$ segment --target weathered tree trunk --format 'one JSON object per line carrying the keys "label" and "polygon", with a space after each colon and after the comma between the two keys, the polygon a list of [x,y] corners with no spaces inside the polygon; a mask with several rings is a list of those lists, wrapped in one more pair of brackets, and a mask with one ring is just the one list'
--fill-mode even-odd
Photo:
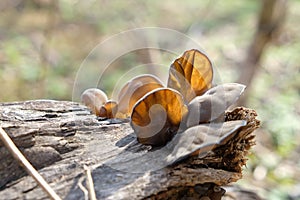
{"label": "weathered tree trunk", "polygon": [[[189,197],[199,198],[206,196],[212,199],[220,199],[224,192],[220,187],[239,180],[242,176],[242,166],[245,165],[247,152],[254,143],[254,136],[253,132],[259,125],[259,121],[255,119],[256,115],[255,111],[245,108],[238,108],[226,113],[226,121],[243,119],[247,121],[247,125],[238,130],[234,137],[224,145],[220,146],[200,159],[198,156],[191,157],[171,166],[165,166],[161,164],[164,158],[161,149],[152,149],[136,142],[136,138],[128,123],[115,120],[102,120],[91,114],[86,107],[74,102],[45,100],[29,101],[0,104],[0,125],[9,135],[33,165],[38,168],[40,173],[60,196],[65,199],[87,199],[86,178],[83,167],[85,165],[91,168],[97,199],[177,199]],[[0,199],[47,199],[46,195],[37,184],[18,164],[0,141]]]}
{"label": "weathered tree trunk", "polygon": [[[286,15],[287,9],[288,0],[262,0],[262,6],[258,20],[256,32],[250,44],[245,60],[240,64],[241,68],[241,73],[238,82],[247,85],[249,88],[251,85],[251,81],[253,80],[255,73],[259,67],[259,64],[264,51],[268,44],[278,38],[282,30]],[[241,97],[239,101],[239,105],[246,105],[246,102],[249,95],[247,90],[245,94]]]}

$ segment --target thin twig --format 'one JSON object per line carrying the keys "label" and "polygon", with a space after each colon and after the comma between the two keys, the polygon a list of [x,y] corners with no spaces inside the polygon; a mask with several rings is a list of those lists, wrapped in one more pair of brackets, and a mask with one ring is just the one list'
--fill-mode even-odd
{"label": "thin twig", "polygon": [[27,173],[31,175],[42,188],[49,196],[51,198],[55,200],[61,200],[61,199],[49,185],[44,179],[35,169],[24,156],[16,146],[6,132],[0,127],[0,138],[6,147],[12,155],[27,172]]}
{"label": "thin twig", "polygon": [[89,200],[96,200],[96,193],[95,195],[94,185],[90,169],[85,165],[84,164],[84,168],[87,178],[87,186],[89,193]]}
{"label": "thin twig", "polygon": [[85,177],[81,176],[83,177],[80,177],[77,184],[80,189],[84,194],[84,198],[85,200],[89,200],[89,191],[83,186],[83,182]]}

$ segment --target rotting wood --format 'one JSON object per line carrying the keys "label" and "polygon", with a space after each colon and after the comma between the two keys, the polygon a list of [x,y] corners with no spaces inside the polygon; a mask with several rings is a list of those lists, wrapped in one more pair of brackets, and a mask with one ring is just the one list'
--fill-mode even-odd
{"label": "rotting wood", "polygon": [[[101,120],[91,114],[86,107],[74,102],[45,100],[30,101],[0,104],[0,124],[32,163],[60,196],[65,199],[84,199],[85,195],[80,186],[86,187],[86,180],[83,165],[91,167],[97,199],[171,199],[198,195],[200,197],[210,194],[217,195],[212,189],[217,185],[222,186],[238,180],[242,177],[242,166],[246,164],[246,156],[250,148],[254,143],[255,136],[252,132],[259,126],[259,121],[255,119],[256,115],[255,111],[245,108],[238,108],[226,114],[226,120],[235,120],[244,119],[249,123],[237,133],[235,137],[226,144],[218,148],[203,158],[192,157],[172,166],[162,166],[160,161],[163,155],[158,154],[159,150],[153,150],[136,142],[136,138],[129,124],[115,120]],[[26,174],[0,143],[0,188],[0,199],[46,199],[47,197],[37,185],[33,179]]]}

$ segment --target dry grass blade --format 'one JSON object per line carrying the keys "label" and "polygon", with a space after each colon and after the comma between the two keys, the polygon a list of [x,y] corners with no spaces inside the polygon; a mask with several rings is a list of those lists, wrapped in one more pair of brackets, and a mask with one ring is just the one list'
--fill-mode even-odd
{"label": "dry grass blade", "polygon": [[84,169],[86,174],[87,180],[86,178],[87,184],[87,185],[89,197],[90,200],[96,200],[96,195],[95,193],[93,181],[90,169],[85,165],[84,164]]}
{"label": "dry grass blade", "polygon": [[0,127],[0,138],[6,147],[13,156],[28,173],[29,174],[37,181],[38,185],[40,185],[44,191],[48,194],[50,198],[55,200],[59,200],[61,199],[49,185],[44,179],[35,169],[24,156],[19,150],[13,142],[5,131]]}

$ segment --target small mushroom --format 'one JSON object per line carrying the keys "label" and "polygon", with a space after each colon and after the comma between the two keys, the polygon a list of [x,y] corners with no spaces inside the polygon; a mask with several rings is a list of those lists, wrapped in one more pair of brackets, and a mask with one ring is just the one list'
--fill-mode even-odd
{"label": "small mushroom", "polygon": [[209,59],[206,55],[195,49],[185,51],[183,55],[175,60],[170,66],[168,83],[167,86],[176,90],[180,92],[185,98],[186,102],[190,102],[195,96],[200,96],[210,88],[211,88],[213,75],[212,65]]}
{"label": "small mushroom", "polygon": [[138,142],[148,145],[157,146],[165,145],[177,132],[183,119],[186,115],[188,110],[186,105],[184,104],[184,100],[181,94],[175,90],[168,88],[158,88],[148,93],[135,104],[131,116],[131,125],[134,131],[137,136]]}
{"label": "small mushroom", "polygon": [[168,145],[174,150],[166,157],[167,164],[173,164],[178,162],[190,156],[204,156],[207,152],[211,151],[217,147],[221,145],[226,144],[229,140],[233,138],[237,132],[241,127],[246,126],[247,122],[244,120],[238,120],[234,121],[230,121],[222,123],[215,123],[203,124],[199,125],[189,128],[183,132],[176,135]]}
{"label": "small mushroom", "polygon": [[107,96],[102,90],[95,88],[91,88],[86,90],[82,93],[81,98],[82,103],[88,107],[92,112],[92,113],[97,115],[98,116],[99,116],[99,112],[100,108],[107,100]]}
{"label": "small mushroom", "polygon": [[100,107],[99,112],[99,117],[108,118],[110,119],[115,117],[116,114],[118,109],[118,105],[116,101],[110,100],[108,100],[105,104]]}
{"label": "small mushroom", "polygon": [[207,123],[217,119],[223,114],[224,114],[227,109],[236,102],[243,92],[245,88],[245,86],[241,84],[235,83],[227,83],[225,84],[219,85],[208,90],[204,95],[195,97],[188,105],[189,113],[187,117],[186,123],[187,127],[195,126],[201,123]]}
{"label": "small mushroom", "polygon": [[128,117],[131,115],[132,109],[136,102],[146,94],[151,91],[155,89],[164,87],[161,81],[156,77],[152,75],[146,74],[135,77],[126,83],[123,87],[119,93],[118,98],[118,112],[117,116],[122,117],[120,118]]}

